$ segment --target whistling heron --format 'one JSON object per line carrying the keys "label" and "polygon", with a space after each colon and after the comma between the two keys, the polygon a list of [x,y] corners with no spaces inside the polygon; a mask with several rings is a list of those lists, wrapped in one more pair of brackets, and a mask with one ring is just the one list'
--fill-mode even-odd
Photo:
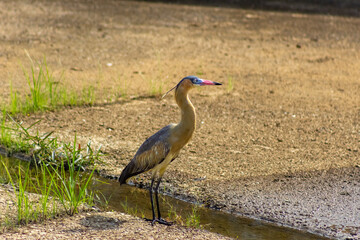
{"label": "whistling heron", "polygon": [[[163,224],[170,225],[170,223],[161,218],[158,197],[158,189],[163,175],[168,165],[172,161],[178,156],[179,152],[188,142],[190,140],[195,129],[195,109],[188,97],[188,93],[194,86],[215,85],[222,85],[219,83],[201,79],[195,76],[189,76],[182,79],[175,87],[168,91],[165,95],[175,88],[175,99],[181,110],[181,121],[177,124],[171,124],[163,128],[146,140],[140,147],[131,161],[122,172],[119,179],[120,185],[126,183],[126,179],[147,171],[152,170],[152,177],[150,189],[149,188],[153,216],[152,223],[158,222]],[[158,180],[154,189],[158,218],[155,217],[155,211],[153,201],[153,188],[155,180]]]}

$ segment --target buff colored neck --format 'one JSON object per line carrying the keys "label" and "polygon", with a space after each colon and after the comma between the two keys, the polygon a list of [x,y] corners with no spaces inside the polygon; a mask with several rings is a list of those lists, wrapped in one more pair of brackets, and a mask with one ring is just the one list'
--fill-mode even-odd
{"label": "buff colored neck", "polygon": [[181,110],[181,120],[176,126],[174,130],[174,134],[177,138],[177,145],[183,145],[180,147],[183,147],[190,139],[195,129],[196,118],[195,109],[193,105],[188,97],[188,91],[191,89],[183,87],[180,86],[176,91],[175,94],[175,98],[177,103]]}

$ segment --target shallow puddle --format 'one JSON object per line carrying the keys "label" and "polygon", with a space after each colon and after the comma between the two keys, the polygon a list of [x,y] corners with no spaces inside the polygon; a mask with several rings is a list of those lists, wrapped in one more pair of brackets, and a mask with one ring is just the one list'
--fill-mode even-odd
{"label": "shallow puddle", "polygon": [[[280,240],[304,240],[327,239],[316,235],[288,228],[276,226],[262,221],[242,217],[216,210],[201,207],[197,207],[193,204],[166,196],[162,195],[160,203],[161,210],[163,217],[167,217],[169,212],[176,213],[184,222],[188,216],[192,214],[194,207],[200,219],[200,224],[204,229],[234,238],[245,240],[271,240],[275,239]],[[105,183],[99,183],[99,181],[94,181],[92,188],[101,192],[104,197],[108,200],[108,209],[121,212],[131,213],[140,217],[152,218],[151,208],[148,191],[127,185],[120,186],[117,181],[108,179],[98,176],[94,178]],[[19,160],[12,158],[5,158],[0,155],[0,160],[4,162],[9,169],[16,170],[19,163],[22,164]],[[2,164],[0,164],[0,181],[6,179],[6,172]]]}

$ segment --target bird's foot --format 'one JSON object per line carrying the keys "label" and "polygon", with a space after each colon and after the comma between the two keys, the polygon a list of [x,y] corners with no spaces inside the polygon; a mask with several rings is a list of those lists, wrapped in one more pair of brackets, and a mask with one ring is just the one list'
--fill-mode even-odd
{"label": "bird's foot", "polygon": [[154,225],[157,221],[160,225],[161,224],[169,226],[173,225],[173,222],[169,222],[165,220],[162,218],[156,218],[154,219],[153,219],[151,224]]}

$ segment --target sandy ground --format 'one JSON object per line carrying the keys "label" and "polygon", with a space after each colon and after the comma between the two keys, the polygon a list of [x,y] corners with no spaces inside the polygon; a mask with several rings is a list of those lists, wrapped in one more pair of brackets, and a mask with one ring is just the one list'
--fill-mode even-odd
{"label": "sandy ground", "polygon": [[222,87],[196,89],[191,94],[191,99],[197,109],[198,117],[196,135],[165,174],[164,185],[168,194],[198,201],[208,206],[318,233],[329,237],[355,239],[360,238],[360,94],[360,33],[356,2],[348,8],[340,8],[339,15],[328,15],[324,6],[302,2],[294,5],[277,2],[281,7],[268,9],[266,4],[260,9],[246,9],[234,6],[229,7],[125,1],[1,1],[0,6],[0,95],[5,102],[10,96],[10,80],[14,88],[21,96],[27,87],[19,63],[27,67],[29,63],[24,49],[35,59],[41,59],[45,54],[49,67],[56,77],[65,74],[60,83],[78,89],[91,85],[95,86],[98,105],[91,107],[77,107],[20,118],[29,124],[39,119],[44,119],[38,126],[42,132],[54,130],[60,138],[71,142],[75,132],[84,144],[91,138],[95,145],[103,145],[108,166],[102,166],[103,174],[117,176],[144,140],[163,126],[179,119],[178,109],[171,96],[161,99],[144,97],[155,89],[160,93],[176,84],[183,77],[190,74],[224,83]]}

